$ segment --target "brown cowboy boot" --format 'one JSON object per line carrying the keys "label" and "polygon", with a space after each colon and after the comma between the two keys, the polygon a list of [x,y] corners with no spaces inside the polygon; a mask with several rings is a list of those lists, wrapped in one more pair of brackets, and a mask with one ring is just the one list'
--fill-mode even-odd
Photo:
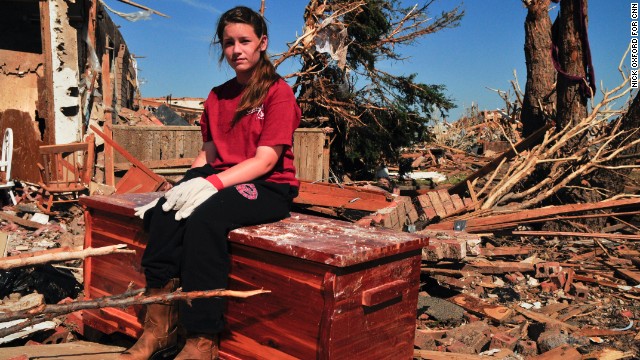
{"label": "brown cowboy boot", "polygon": [[202,359],[211,360],[218,359],[218,335],[198,334],[200,335],[188,336],[186,342],[186,343],[182,350],[175,358],[175,360],[187,360]]}
{"label": "brown cowboy boot", "polygon": [[[144,360],[169,359],[177,353],[177,324],[178,320],[177,305],[172,303],[168,304],[159,303],[146,305],[147,311],[144,324],[144,329],[143,333],[138,340],[132,347],[121,354],[118,358],[120,360]],[[178,279],[172,279],[162,288],[148,288],[145,295],[158,295],[174,291],[178,288]]]}

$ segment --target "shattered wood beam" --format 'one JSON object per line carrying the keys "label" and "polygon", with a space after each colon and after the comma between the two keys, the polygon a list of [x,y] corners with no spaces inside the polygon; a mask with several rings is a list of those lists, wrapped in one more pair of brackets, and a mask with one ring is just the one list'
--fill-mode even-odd
{"label": "shattered wood beam", "polygon": [[7,332],[8,329],[0,329],[0,338],[17,331],[27,326],[79,310],[95,309],[109,307],[126,307],[136,305],[144,305],[156,303],[169,303],[175,301],[185,301],[189,302],[194,299],[214,297],[225,297],[246,298],[261,294],[269,293],[272,291],[266,290],[237,291],[231,290],[215,290],[184,292],[180,289],[171,293],[150,296],[140,295],[138,290],[134,292],[129,296],[123,297],[122,294],[91,300],[77,301],[64,304],[45,305],[37,308],[24,311],[10,312],[0,314],[0,322],[4,322],[22,319],[27,319],[27,320],[11,328],[11,332]]}
{"label": "shattered wood beam", "polygon": [[481,248],[480,252],[482,256],[490,257],[495,256],[506,256],[523,255],[527,255],[535,249],[531,246],[501,246],[503,247],[485,248]]}
{"label": "shattered wood beam", "polygon": [[[147,167],[151,169],[176,168],[177,167],[190,167],[195,159],[196,158],[180,158],[178,159],[150,160],[144,160],[142,163]],[[120,171],[131,169],[131,165],[128,161],[123,163],[115,163],[114,165],[116,170]]]}
{"label": "shattered wood beam", "polygon": [[574,277],[574,281],[584,282],[589,283],[594,283],[600,286],[616,289],[620,291],[636,294],[640,294],[640,288],[630,287],[610,281],[606,280],[595,279],[595,278],[589,276],[581,275],[576,274]]}
{"label": "shattered wood beam", "polygon": [[548,316],[544,314],[520,308],[521,307],[515,307],[515,310],[530,319],[538,322],[543,323],[554,326],[557,326],[563,329],[574,331],[578,330],[578,327],[561,321]]}
{"label": "shattered wood beam", "polygon": [[572,334],[575,336],[591,337],[596,336],[616,336],[633,334],[635,331],[614,330],[610,329],[590,328],[583,328]]}
{"label": "shattered wood beam", "polygon": [[43,224],[21,218],[17,216],[9,214],[5,212],[0,211],[0,219],[12,222],[27,228],[33,229],[37,229],[43,226]]}
{"label": "shattered wood beam", "polygon": [[[112,138],[111,126],[113,121],[113,108],[112,89],[110,80],[111,74],[110,64],[111,60],[108,50],[103,54],[102,61],[102,73],[101,73],[103,97],[104,113],[104,118],[105,122],[104,126],[104,130],[106,134],[101,136],[103,139],[106,137]],[[105,184],[111,186],[115,186],[114,161],[114,157],[113,148],[110,143],[105,142],[104,147]],[[91,124],[91,128],[95,131],[95,127]]]}
{"label": "shattered wood beam", "polygon": [[482,274],[478,272],[472,271],[457,270],[453,269],[432,268],[426,267],[422,267],[420,272],[435,275],[439,274],[442,275],[447,275],[463,277],[477,276],[481,276]]}
{"label": "shattered wood beam", "polygon": [[531,236],[565,236],[578,237],[601,238],[607,239],[630,240],[640,240],[640,235],[627,235],[621,234],[599,233],[568,232],[544,231],[512,231],[511,233],[514,235]]}
{"label": "shattered wood beam", "polygon": [[630,211],[628,212],[622,212],[602,213],[594,214],[562,216],[553,216],[534,219],[526,220],[518,220],[517,222],[501,224],[503,229],[504,228],[516,227],[520,225],[553,221],[573,220],[580,219],[598,218],[605,217],[611,217],[618,220],[614,217],[622,215],[636,215],[640,214],[640,211]]}
{"label": "shattered wood beam", "polygon": [[153,13],[166,18],[169,18],[169,16],[167,15],[150,8],[140,4],[134,2],[129,0],[117,0],[119,1],[126,4],[133,6],[137,8],[142,9],[147,11],[151,11]]}
{"label": "shattered wood beam", "polygon": [[[108,145],[113,149],[117,151],[127,160],[133,165],[138,168],[152,179],[158,182],[163,183],[166,181],[161,177],[154,173],[151,169],[147,168],[144,164],[120,145],[109,135],[104,133],[94,125],[91,125],[90,128],[105,141],[105,146]],[[105,126],[105,130],[111,131],[111,126]],[[112,162],[112,170],[114,164]],[[110,186],[116,186],[114,184]]]}
{"label": "shattered wood beam", "polygon": [[[557,215],[577,212],[601,210],[634,205],[640,206],[640,199],[635,198],[630,199],[614,200],[595,203],[573,204],[540,208],[527,210],[523,210],[509,213],[476,218],[471,218],[467,220],[466,232],[484,232],[507,228],[504,224],[511,226],[511,224]],[[453,229],[453,219],[445,222],[430,225],[426,228],[432,230],[443,229]]]}
{"label": "shattered wood beam", "polygon": [[523,273],[528,272],[534,272],[534,264],[530,263],[500,261],[484,262],[486,261],[475,261],[477,262],[472,262],[464,266],[463,270],[469,271],[473,271],[478,272],[482,274],[502,274],[512,272],[519,272]]}
{"label": "shattered wood beam", "polygon": [[414,349],[414,358],[428,359],[433,360],[486,360],[489,358],[486,356],[476,355],[459,353],[455,353],[439,351],[429,350],[422,350]]}
{"label": "shattered wood beam", "polygon": [[33,255],[31,256],[25,256],[7,257],[0,260],[0,270],[7,270],[19,267],[22,267],[53,262],[59,262],[77,259],[84,259],[91,256],[101,256],[111,254],[124,253],[131,254],[135,253],[135,250],[124,249],[128,245],[122,244],[95,248],[88,248],[79,250],[63,251],[59,249],[55,249],[55,251],[42,251],[35,254],[22,254],[25,255]]}

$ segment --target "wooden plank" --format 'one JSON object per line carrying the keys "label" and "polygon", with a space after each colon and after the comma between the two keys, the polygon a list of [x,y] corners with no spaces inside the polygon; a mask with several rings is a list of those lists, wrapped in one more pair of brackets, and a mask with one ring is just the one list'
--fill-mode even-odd
{"label": "wooden plank", "polygon": [[635,331],[622,331],[618,330],[606,329],[594,328],[584,327],[573,333],[574,336],[582,336],[586,337],[599,336],[617,336],[633,334]]}
{"label": "wooden plank", "polygon": [[622,277],[635,284],[640,284],[640,273],[636,270],[632,269],[616,268],[615,271]]}
{"label": "wooden plank", "polygon": [[569,307],[569,304],[563,303],[553,303],[555,304],[550,304],[545,306],[540,309],[540,313],[550,316],[555,313],[559,312]]}
{"label": "wooden plank", "polygon": [[466,310],[473,313],[484,317],[488,317],[496,321],[501,322],[508,318],[512,315],[512,310],[506,307],[497,305],[490,304],[483,300],[484,299],[477,298],[467,294],[459,294],[447,299],[448,301],[460,306]]}
{"label": "wooden plank", "polygon": [[512,234],[517,235],[544,236],[562,236],[583,237],[596,238],[615,239],[636,240],[640,240],[640,235],[611,234],[605,233],[595,233],[573,232],[551,231],[513,231]]}
{"label": "wooden plank", "polygon": [[32,221],[23,219],[20,217],[3,212],[0,211],[0,219],[10,221],[22,226],[33,229],[37,229],[45,225]]}
{"label": "wooden plank", "polygon": [[[185,167],[189,167],[193,162],[196,158],[179,158],[177,159],[151,160],[143,161],[143,164],[149,168],[153,169],[168,168]],[[123,163],[115,163],[115,170],[127,170],[131,167],[131,163],[125,162]]]}
{"label": "wooden plank", "polygon": [[[500,224],[517,224],[523,221],[545,218],[553,215],[615,208],[629,206],[636,206],[640,205],[640,199],[636,198],[626,199],[605,201],[594,203],[587,203],[552,206],[537,209],[525,210],[509,213],[477,218],[468,219],[466,232],[475,232],[499,229],[503,228]],[[429,229],[449,229],[453,227],[453,221],[446,221],[431,225],[430,224]],[[601,216],[608,216],[606,213]]]}
{"label": "wooden plank", "polygon": [[481,276],[482,274],[472,271],[457,270],[436,268],[422,267],[421,270],[422,273],[431,274],[440,274],[456,276],[464,277],[477,276]]}
{"label": "wooden plank", "polygon": [[484,274],[502,274],[512,272],[534,272],[534,265],[530,263],[513,262],[499,261],[493,261],[489,262],[483,261],[476,261],[468,264],[463,267],[464,271],[465,270],[475,271]]}
{"label": "wooden plank", "polygon": [[[200,128],[196,126],[143,126],[113,125],[113,132],[114,140],[135,157],[139,160],[143,161],[154,160],[164,160],[184,158],[195,158],[201,149],[202,143]],[[116,162],[121,163],[126,161],[126,158],[119,154],[116,154]]]}
{"label": "wooden plank", "polygon": [[[113,139],[111,127],[113,125],[112,112],[113,114],[112,107],[113,103],[112,96],[113,91],[110,82],[110,66],[111,60],[108,51],[103,54],[102,61],[102,80],[103,102],[105,104],[106,108],[104,112],[105,123],[103,128],[105,132],[101,137],[106,138]],[[111,186],[115,186],[115,182],[114,165],[115,161],[114,156],[113,147],[110,143],[105,141],[104,147],[105,167],[105,184]]]}
{"label": "wooden plank", "polygon": [[529,246],[501,246],[503,247],[487,248],[485,247],[480,250],[482,256],[509,256],[522,255],[526,255],[533,251],[533,247]]}
{"label": "wooden plank", "polygon": [[486,356],[458,353],[453,353],[440,351],[426,350],[422,350],[414,349],[414,358],[433,360],[485,360],[488,358]]}
{"label": "wooden plank", "polygon": [[528,318],[538,322],[547,324],[552,326],[556,326],[568,330],[575,331],[579,329],[578,327],[564,322],[550,317],[544,314],[537,312],[527,310],[519,307],[515,307],[515,310],[523,315]]}
{"label": "wooden plank", "polygon": [[299,129],[294,132],[294,161],[299,179],[311,181],[321,181],[324,179],[325,155],[325,140],[326,136],[321,129]]}
{"label": "wooden plank", "polygon": [[341,187],[337,185],[322,183],[313,183],[306,181],[301,181],[299,192],[299,196],[294,199],[295,204],[303,204],[343,208],[370,211],[374,212],[392,205],[391,198],[386,192],[375,190],[370,190],[356,187],[346,186]]}

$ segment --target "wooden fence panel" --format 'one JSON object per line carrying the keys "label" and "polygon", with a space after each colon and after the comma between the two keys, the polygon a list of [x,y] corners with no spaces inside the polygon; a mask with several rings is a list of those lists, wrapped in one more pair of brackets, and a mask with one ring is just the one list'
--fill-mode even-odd
{"label": "wooden fence panel", "polygon": [[[114,125],[113,130],[113,139],[140,161],[180,159],[196,157],[202,146],[202,141],[199,127],[195,126],[140,126]],[[293,149],[298,178],[302,180],[315,181],[328,181],[329,171],[329,151],[328,138],[322,129],[299,129],[295,131]],[[115,157],[115,163],[124,163],[128,161],[116,152]]]}
{"label": "wooden fence panel", "polygon": [[[113,126],[113,139],[140,161],[151,160],[161,160],[187,158],[192,158],[196,157],[202,146],[202,141],[199,127],[195,126],[138,126],[117,125]],[[115,154],[115,163],[122,163],[127,160],[119,154]]]}
{"label": "wooden fence panel", "polygon": [[321,129],[311,128],[297,129],[294,135],[294,142],[293,146],[294,158],[294,164],[296,167],[298,179],[312,181],[328,181],[329,163],[329,156],[327,135]]}

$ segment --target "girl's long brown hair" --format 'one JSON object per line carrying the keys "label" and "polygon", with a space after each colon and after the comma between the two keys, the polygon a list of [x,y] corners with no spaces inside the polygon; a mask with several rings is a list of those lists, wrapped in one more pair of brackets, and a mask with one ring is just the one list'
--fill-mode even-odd
{"label": "girl's long brown hair", "polygon": [[[263,102],[267,95],[269,88],[280,78],[265,51],[261,52],[260,60],[256,66],[242,95],[231,124],[232,128],[240,119],[244,115],[250,110],[260,106]],[[264,36],[268,36],[267,26],[263,17],[258,13],[247,7],[239,6],[226,11],[218,21],[214,42],[222,45],[224,28],[229,24],[240,23],[251,25],[259,39]],[[224,54],[222,51],[219,61],[224,61]]]}

